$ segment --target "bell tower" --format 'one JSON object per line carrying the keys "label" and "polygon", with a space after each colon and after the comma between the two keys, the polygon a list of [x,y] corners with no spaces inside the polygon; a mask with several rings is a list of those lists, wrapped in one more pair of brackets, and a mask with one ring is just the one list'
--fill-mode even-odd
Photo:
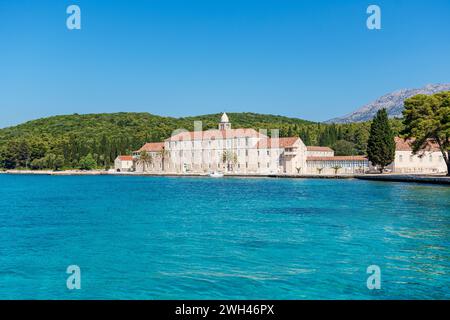
{"label": "bell tower", "polygon": [[221,117],[219,125],[219,130],[227,130],[231,129],[231,122],[230,124],[229,119],[226,113],[224,112]]}

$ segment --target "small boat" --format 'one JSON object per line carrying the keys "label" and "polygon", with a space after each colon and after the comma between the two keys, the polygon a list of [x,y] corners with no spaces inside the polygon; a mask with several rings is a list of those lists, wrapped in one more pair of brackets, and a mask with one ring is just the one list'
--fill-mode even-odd
{"label": "small boat", "polygon": [[210,173],[209,176],[215,178],[220,178],[224,176],[224,174],[220,172],[215,172],[217,171]]}

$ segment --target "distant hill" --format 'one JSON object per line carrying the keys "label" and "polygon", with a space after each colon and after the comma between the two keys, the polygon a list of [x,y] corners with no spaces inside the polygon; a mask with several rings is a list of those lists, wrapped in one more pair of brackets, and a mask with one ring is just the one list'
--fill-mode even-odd
{"label": "distant hill", "polygon": [[[193,130],[194,121],[202,121],[204,130],[217,127],[221,114],[214,114],[182,118],[166,117],[145,113],[113,113],[109,114],[80,114],[53,116],[30,121],[16,126],[0,129],[0,168],[10,168],[25,167],[34,160],[46,157],[61,156],[64,160],[64,167],[77,167],[83,157],[91,154],[99,165],[106,166],[111,164],[118,154],[130,154],[133,150],[137,150],[146,142],[153,142],[162,141],[171,136],[172,132],[178,129]],[[280,116],[251,113],[228,113],[229,117],[234,128],[245,127],[257,129],[280,129],[280,135],[294,134],[292,130],[315,125],[308,121]]]}
{"label": "distant hill", "polygon": [[387,108],[388,114],[391,118],[398,117],[402,117],[402,113],[404,106],[404,102],[406,99],[418,94],[432,94],[444,91],[450,91],[450,84],[430,84],[422,88],[416,89],[403,89],[385,95],[376,100],[345,116],[336,118],[326,121],[326,123],[342,123],[361,122],[371,120],[377,112],[379,110],[383,108]]}
{"label": "distant hill", "polygon": [[[179,118],[158,116],[148,113],[130,113],[77,114],[53,116],[30,121],[11,127],[0,129],[0,142],[14,138],[30,136],[42,136],[59,137],[72,135],[81,137],[94,139],[106,135],[113,138],[135,138],[141,142],[148,141],[160,141],[169,137],[173,130],[180,129],[193,130],[193,121],[203,121],[203,129],[217,128],[221,113]],[[263,128],[281,128],[288,125],[308,125],[314,122],[281,116],[251,113],[227,113],[234,127]]]}

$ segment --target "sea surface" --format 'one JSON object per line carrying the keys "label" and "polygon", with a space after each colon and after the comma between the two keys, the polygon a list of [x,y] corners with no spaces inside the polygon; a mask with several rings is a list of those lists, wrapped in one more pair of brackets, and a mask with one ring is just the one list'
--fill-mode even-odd
{"label": "sea surface", "polygon": [[[450,187],[441,186],[349,180],[256,179],[230,178],[226,179],[110,176],[64,176],[0,175],[0,299],[450,299]],[[81,290],[68,290],[66,268],[75,264],[81,269]],[[370,290],[367,285],[367,268],[373,265],[379,266],[381,288]]]}

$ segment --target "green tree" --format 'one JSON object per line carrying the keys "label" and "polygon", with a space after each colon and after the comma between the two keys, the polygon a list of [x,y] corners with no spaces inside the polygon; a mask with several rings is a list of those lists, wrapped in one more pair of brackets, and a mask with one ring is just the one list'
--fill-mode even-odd
{"label": "green tree", "polygon": [[413,138],[412,147],[414,153],[417,153],[424,149],[430,141],[437,143],[447,166],[447,176],[450,176],[450,161],[449,157],[450,149],[450,92],[442,92],[432,95],[417,95],[408,99],[404,102],[405,108],[403,112],[404,118],[403,122],[405,126],[402,134],[409,138]]}
{"label": "green tree", "polygon": [[339,166],[333,166],[332,169],[334,169],[335,175],[337,175],[338,171],[343,167]]}
{"label": "green tree", "polygon": [[82,170],[90,170],[94,169],[97,165],[97,164],[93,156],[90,153],[84,157],[80,159],[79,164],[79,168]]}
{"label": "green tree", "polygon": [[28,167],[28,165],[31,161],[30,156],[30,147],[27,139],[23,138],[11,140],[2,148],[1,156],[2,160],[2,166],[8,169],[21,168]]}
{"label": "green tree", "polygon": [[142,165],[142,171],[145,172],[146,170],[146,166],[151,164],[153,161],[153,159],[151,155],[145,151],[141,151],[137,160],[136,163]]}
{"label": "green tree", "polygon": [[0,164],[2,168],[8,169],[12,169],[16,168],[17,163],[16,160],[16,154],[9,147],[9,142],[8,145],[4,146],[0,151]]}
{"label": "green tree", "polygon": [[31,163],[31,168],[35,170],[39,170],[44,169],[46,165],[45,158],[40,158],[38,159],[34,159]]}
{"label": "green tree", "polygon": [[237,163],[238,161],[237,154],[231,151],[224,151],[222,154],[222,162],[227,171],[232,171],[234,167]]}
{"label": "green tree", "polygon": [[56,171],[61,170],[64,165],[64,157],[61,155],[57,155],[54,160],[52,169]]}
{"label": "green tree", "polygon": [[367,153],[369,161],[371,161],[374,166],[378,166],[382,174],[385,167],[391,163],[392,163],[395,157],[395,146],[394,135],[389,123],[388,117],[386,109],[381,109],[376,114],[371,125],[369,138],[367,148]]}
{"label": "green tree", "polygon": [[55,154],[51,153],[48,153],[43,159],[44,167],[47,168],[54,168],[54,167],[56,160],[57,156]]}
{"label": "green tree", "polygon": [[335,155],[339,156],[354,155],[356,154],[355,144],[351,142],[344,140],[338,140],[332,145],[332,149],[335,151]]}

